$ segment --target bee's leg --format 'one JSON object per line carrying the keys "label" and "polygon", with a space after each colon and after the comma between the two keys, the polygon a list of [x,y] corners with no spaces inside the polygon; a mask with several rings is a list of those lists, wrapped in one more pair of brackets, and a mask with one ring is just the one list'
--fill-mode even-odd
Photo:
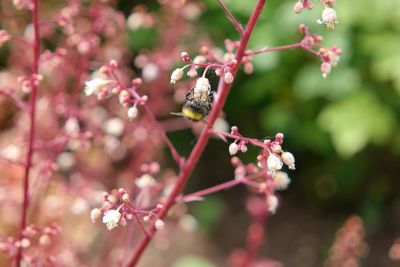
{"label": "bee's leg", "polygon": [[208,92],[208,96],[211,103],[213,103],[214,99],[214,96],[212,91],[210,89]]}
{"label": "bee's leg", "polygon": [[186,100],[190,101],[191,100],[194,98],[194,89],[193,88],[189,90],[186,95]]}

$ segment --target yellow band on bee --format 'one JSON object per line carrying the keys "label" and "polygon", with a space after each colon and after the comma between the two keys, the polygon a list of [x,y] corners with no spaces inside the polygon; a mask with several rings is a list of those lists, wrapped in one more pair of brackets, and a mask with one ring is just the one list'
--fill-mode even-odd
{"label": "yellow band on bee", "polygon": [[183,115],[189,119],[196,121],[198,121],[202,119],[203,119],[203,115],[200,113],[196,113],[194,112],[190,109],[186,107],[185,106],[182,110]]}

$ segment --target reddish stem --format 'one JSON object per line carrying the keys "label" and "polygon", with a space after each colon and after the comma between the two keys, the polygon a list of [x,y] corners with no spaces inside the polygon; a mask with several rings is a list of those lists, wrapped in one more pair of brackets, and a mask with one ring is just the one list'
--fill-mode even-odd
{"label": "reddish stem", "polygon": [[[23,188],[23,202],[21,212],[21,216],[19,228],[19,240],[23,239],[23,232],[26,226],[27,213],[29,202],[29,177],[30,171],[32,164],[32,159],[34,151],[35,127],[35,118],[37,91],[37,87],[36,82],[32,78],[31,87],[31,91],[29,109],[30,121],[28,150],[26,160],[24,177]],[[39,32],[38,9],[38,0],[33,0],[33,7],[31,12],[33,24],[34,32],[33,57],[32,70],[33,75],[38,73],[40,43],[39,42]],[[21,266],[22,256],[22,247],[19,245],[16,257],[16,266],[19,267]]]}
{"label": "reddish stem", "polygon": [[[158,215],[160,219],[164,218],[173,204],[174,204],[176,199],[182,191],[190,175],[197,163],[211,135],[210,130],[222,110],[228,94],[231,88],[231,84],[227,84],[220,78],[219,89],[219,96],[210,115],[209,122],[202,131],[197,142],[188,159],[182,167],[178,176],[175,186],[169,195],[160,212]],[[258,19],[265,4],[266,0],[258,0],[250,18],[248,24],[243,32],[242,38],[236,54],[236,59],[238,63],[232,68],[232,73],[235,77],[245,52],[249,39]],[[154,222],[148,229],[149,236],[143,236],[139,242],[139,244],[127,266],[132,267],[136,266],[140,258],[156,231],[154,224]]]}
{"label": "reddish stem", "polygon": [[294,43],[296,44],[292,44],[275,47],[270,48],[268,47],[263,48],[259,50],[250,50],[246,51],[246,55],[253,55],[265,53],[273,51],[278,51],[291,49],[295,48],[299,48],[303,46],[302,45],[301,43]]}
{"label": "reddish stem", "polygon": [[223,0],[217,0],[217,1],[225,13],[227,17],[235,27],[240,34],[241,36],[243,33],[243,28],[230,11],[225,4]]}

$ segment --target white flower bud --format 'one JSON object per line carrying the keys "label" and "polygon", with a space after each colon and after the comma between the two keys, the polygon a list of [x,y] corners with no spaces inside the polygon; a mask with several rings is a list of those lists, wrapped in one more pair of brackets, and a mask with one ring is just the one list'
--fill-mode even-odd
{"label": "white flower bud", "polygon": [[280,170],[282,168],[283,164],[280,158],[273,154],[270,154],[267,160],[267,165],[269,170],[273,171]]}
{"label": "white flower bud", "polygon": [[94,209],[92,209],[91,212],[90,216],[91,220],[93,223],[100,217],[102,213],[100,209],[96,208]]}
{"label": "white flower bud", "polygon": [[235,153],[236,155],[239,149],[239,146],[235,143],[231,143],[229,147],[229,152],[231,156],[235,155]]}
{"label": "white flower bud", "polygon": [[268,195],[267,198],[267,203],[268,211],[272,214],[274,214],[275,213],[278,206],[278,198],[274,195]]}
{"label": "white flower bud", "polygon": [[287,173],[279,171],[278,170],[274,176],[273,175],[274,183],[275,190],[282,190],[286,189],[291,181],[287,174]]}
{"label": "white flower bud", "polygon": [[143,174],[141,177],[136,179],[135,182],[136,186],[140,188],[150,187],[156,185],[157,183],[157,182],[151,175],[147,174]]}
{"label": "white flower bud", "polygon": [[127,112],[128,118],[131,120],[135,119],[137,117],[138,113],[138,108],[137,110],[136,106],[133,106],[129,108]]}
{"label": "white flower bud", "polygon": [[88,81],[85,82],[85,88],[84,90],[86,95],[90,95],[94,94],[97,95],[102,89],[107,87],[109,85],[115,83],[115,81],[111,80],[106,80],[98,78],[95,78],[95,79]]}
{"label": "white flower bud", "polygon": [[103,217],[103,223],[105,223],[108,230],[112,230],[113,228],[117,227],[119,222],[121,218],[121,213],[117,210],[108,210]]}
{"label": "white flower bud", "polygon": [[209,90],[210,86],[209,80],[208,79],[204,77],[200,77],[199,79],[198,77],[194,90],[196,92],[204,92]]}
{"label": "white flower bud", "polygon": [[164,222],[160,219],[158,219],[156,220],[154,225],[157,230],[162,230],[164,227]]}
{"label": "white flower bud", "polygon": [[175,84],[176,82],[176,81],[180,80],[183,76],[184,73],[182,68],[178,68],[174,70],[171,75],[170,82],[171,84]]}
{"label": "white flower bud", "polygon": [[288,152],[285,152],[281,154],[281,158],[282,160],[289,168],[290,169],[294,170],[295,168],[295,159],[292,153]]}
{"label": "white flower bud", "polygon": [[225,83],[230,84],[233,82],[234,78],[231,72],[229,72],[229,71],[225,73],[224,78]]}
{"label": "white flower bud", "polygon": [[337,23],[338,23],[336,11],[332,8],[326,7],[325,8],[322,13],[321,18],[321,20],[316,21],[320,24],[325,24],[329,30],[335,29],[334,28],[334,24]]}

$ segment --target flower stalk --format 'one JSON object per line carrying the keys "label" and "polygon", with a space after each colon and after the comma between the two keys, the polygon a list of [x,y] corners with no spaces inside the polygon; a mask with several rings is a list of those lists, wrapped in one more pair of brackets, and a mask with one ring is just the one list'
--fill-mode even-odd
{"label": "flower stalk", "polygon": [[[21,211],[21,215],[19,227],[19,240],[23,240],[23,232],[26,227],[27,215],[29,203],[29,184],[30,172],[32,165],[32,160],[34,151],[35,129],[35,120],[36,106],[37,92],[38,86],[35,80],[31,77],[31,90],[29,108],[29,114],[30,120],[29,131],[28,150],[26,158],[25,168],[24,172],[23,189],[23,201]],[[32,0],[33,6],[31,11],[34,33],[33,54],[32,73],[32,77],[38,74],[39,63],[40,43],[39,37],[40,37],[39,29],[38,6],[38,0]],[[19,267],[21,266],[23,249],[21,245],[20,247],[19,245],[16,257],[16,266]]]}

